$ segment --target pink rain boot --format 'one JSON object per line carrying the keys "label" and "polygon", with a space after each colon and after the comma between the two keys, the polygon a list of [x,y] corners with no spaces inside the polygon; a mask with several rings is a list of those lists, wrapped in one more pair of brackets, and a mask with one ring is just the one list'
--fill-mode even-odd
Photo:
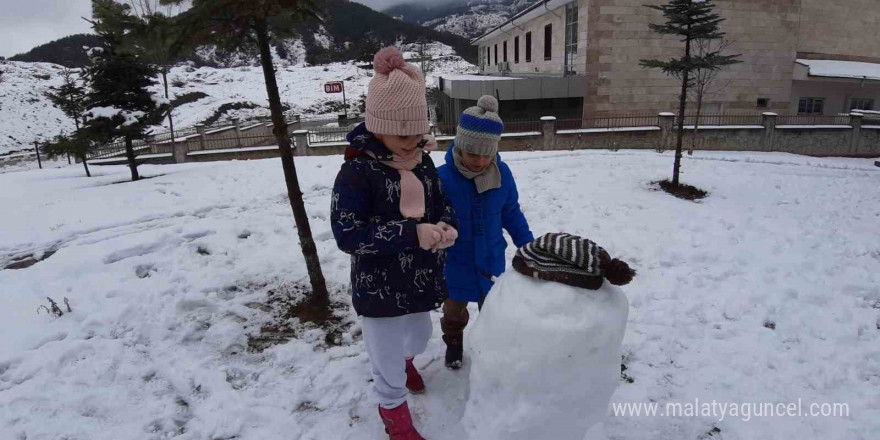
{"label": "pink rain boot", "polygon": [[416,368],[414,367],[412,359],[406,359],[406,373],[407,377],[406,384],[407,389],[413,394],[421,394],[425,393],[425,385],[422,378]]}
{"label": "pink rain boot", "polygon": [[379,414],[385,426],[386,433],[388,433],[391,440],[425,440],[418,432],[413,425],[410,412],[407,403],[405,402],[401,405],[392,409],[385,409],[379,406]]}

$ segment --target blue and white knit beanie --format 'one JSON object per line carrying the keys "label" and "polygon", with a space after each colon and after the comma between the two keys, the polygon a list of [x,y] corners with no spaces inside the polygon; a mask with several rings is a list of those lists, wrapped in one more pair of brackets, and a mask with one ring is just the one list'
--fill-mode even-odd
{"label": "blue and white knit beanie", "polygon": [[499,103],[493,96],[485,95],[478,99],[477,106],[467,108],[461,115],[455,138],[455,146],[463,151],[473,154],[485,156],[494,156],[498,150],[498,146],[504,127],[503,122],[498,114]]}

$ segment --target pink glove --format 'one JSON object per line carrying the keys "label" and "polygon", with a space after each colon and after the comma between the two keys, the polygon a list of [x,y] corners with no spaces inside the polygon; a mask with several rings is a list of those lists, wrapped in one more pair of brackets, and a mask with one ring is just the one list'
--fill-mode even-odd
{"label": "pink glove", "polygon": [[433,224],[424,223],[417,225],[417,232],[420,249],[429,250],[434,249],[436,245],[442,241],[444,232],[443,229],[438,226]]}
{"label": "pink glove", "polygon": [[437,225],[443,232],[442,240],[435,246],[434,250],[445,249],[452,246],[455,242],[458,237],[458,231],[450,225],[446,223],[441,221]]}

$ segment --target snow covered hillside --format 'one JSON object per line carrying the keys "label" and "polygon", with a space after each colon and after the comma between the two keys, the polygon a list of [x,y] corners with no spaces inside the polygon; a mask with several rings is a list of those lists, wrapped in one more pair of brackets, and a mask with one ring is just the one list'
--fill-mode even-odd
{"label": "snow covered hillside", "polygon": [[475,38],[501,24],[513,15],[535,2],[528,0],[466,0],[446,2],[441,4],[421,3],[406,3],[389,8],[385,12],[390,15],[409,22],[419,24],[440,31],[448,32],[468,38]]}
{"label": "snow covered hillside", "polygon": [[[261,66],[222,68],[179,66],[172,69],[169,75],[170,91],[173,99],[184,99],[174,112],[176,127],[186,127],[211,119],[237,117],[245,118],[268,115],[268,103]],[[74,125],[42,95],[49,87],[60,85],[60,66],[44,63],[7,62],[0,65],[4,80],[0,85],[0,154],[30,148],[35,139],[47,140],[63,131],[71,131]],[[345,81],[346,95],[350,108],[355,111],[371,77],[373,70],[359,68],[353,63],[335,63],[323,66],[307,66],[299,56],[297,64],[277,59],[276,68],[282,101],[291,110],[298,114],[335,116],[342,108],[342,94],[324,94],[323,86],[326,81]],[[435,42],[427,52],[433,57],[433,72],[427,79],[429,86],[434,85],[439,74],[476,72],[476,67],[456,55],[451,47]],[[416,58],[413,46],[401,46],[408,58]],[[293,53],[302,50],[293,44],[287,49]],[[154,88],[155,93],[163,93],[158,83]]]}
{"label": "snow covered hillside", "polygon": [[74,130],[74,124],[62,111],[52,106],[43,94],[51,87],[61,86],[62,80],[61,73],[62,67],[54,64],[44,63],[0,62],[0,71],[2,75],[0,82],[0,156],[21,150],[32,149],[34,140],[49,140],[54,135]]}
{"label": "snow covered hillside", "polygon": [[[80,166],[0,175],[0,200],[8,209],[0,219],[0,268],[28,256],[43,260],[28,268],[0,272],[0,439],[331,439],[385,439],[370,388],[368,365],[353,312],[344,309],[344,320],[356,323],[337,337],[340,345],[328,346],[322,330],[300,328],[278,317],[278,306],[306,277],[280,168],[277,160],[140,167],[147,180],[129,184],[125,167],[93,167],[97,177],[86,179]],[[592,238],[639,270],[633,283],[622,288],[631,302],[623,348],[625,372],[611,403],[765,402],[848,403],[848,417],[691,417],[608,416],[604,431],[614,440],[874,439],[880,428],[880,301],[880,169],[863,159],[818,159],[782,154],[704,152],[685,160],[683,180],[712,192],[702,203],[685,202],[653,189],[648,182],[669,177],[672,155],[627,150],[504,154],[518,180],[522,207],[536,234],[560,230]],[[417,426],[431,440],[466,439],[459,422],[468,396],[468,369],[446,371],[437,312],[432,314],[436,330],[425,355],[415,358],[429,392],[410,398]],[[341,156],[297,158],[297,167],[324,272],[338,299],[345,301],[350,257],[337,249],[328,225],[331,188]],[[249,338],[265,327],[290,325],[298,337],[260,352],[248,351]],[[73,310],[58,319],[46,313],[47,296]]]}

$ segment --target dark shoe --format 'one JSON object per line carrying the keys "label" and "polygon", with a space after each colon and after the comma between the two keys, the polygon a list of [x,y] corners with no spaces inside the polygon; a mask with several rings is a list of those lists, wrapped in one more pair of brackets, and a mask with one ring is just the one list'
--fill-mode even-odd
{"label": "dark shoe", "polygon": [[450,369],[456,370],[462,367],[463,361],[463,341],[459,339],[455,339],[444,336],[444,340],[447,347],[445,357],[445,366]]}
{"label": "dark shoe", "polygon": [[388,410],[379,406],[379,414],[384,424],[386,433],[390,436],[390,440],[425,440],[414,427],[408,405],[405,401],[403,404],[395,408]]}
{"label": "dark shoe", "polygon": [[413,394],[423,394],[426,390],[422,377],[414,366],[412,358],[411,359],[406,360],[406,373],[407,377],[406,384],[407,389]]}

